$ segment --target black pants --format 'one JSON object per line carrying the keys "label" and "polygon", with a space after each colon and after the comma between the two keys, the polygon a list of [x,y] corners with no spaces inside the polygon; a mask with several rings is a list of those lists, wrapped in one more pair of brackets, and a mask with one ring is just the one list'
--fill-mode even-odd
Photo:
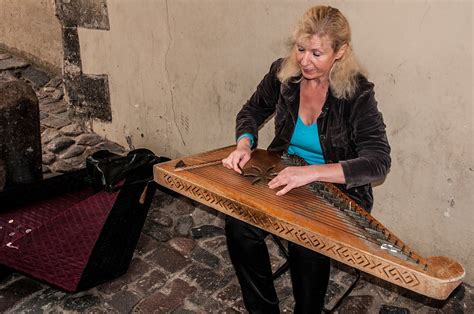
{"label": "black pants", "polygon": [[[268,232],[231,217],[226,217],[226,231],[228,250],[241,287],[244,304],[249,313],[279,313],[278,299],[273,282],[270,260],[265,240]],[[324,305],[324,299],[329,279],[330,265],[330,260],[325,256],[293,243],[288,243],[291,278],[295,303],[294,313],[320,313]]]}

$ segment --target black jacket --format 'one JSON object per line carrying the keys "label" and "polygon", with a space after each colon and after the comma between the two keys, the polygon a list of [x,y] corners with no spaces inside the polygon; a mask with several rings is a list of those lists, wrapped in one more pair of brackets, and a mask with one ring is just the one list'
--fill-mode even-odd
{"label": "black jacket", "polygon": [[[341,163],[347,184],[337,185],[368,211],[372,209],[373,201],[371,183],[383,180],[388,172],[391,164],[390,153],[390,147],[387,139],[382,115],[377,108],[377,103],[374,96],[374,85],[363,76],[359,75],[355,96],[348,100],[340,99],[333,96],[330,90],[317,122],[319,137],[326,163]],[[258,86],[256,91],[237,115],[236,124],[236,138],[245,133],[251,133],[255,138],[255,147],[258,141],[258,130],[274,113],[275,129],[275,137],[267,149],[271,151],[283,152],[287,150],[296,124],[299,106],[300,83],[293,83],[283,84],[277,79],[277,74],[283,59],[279,59],[273,63],[270,69]]]}

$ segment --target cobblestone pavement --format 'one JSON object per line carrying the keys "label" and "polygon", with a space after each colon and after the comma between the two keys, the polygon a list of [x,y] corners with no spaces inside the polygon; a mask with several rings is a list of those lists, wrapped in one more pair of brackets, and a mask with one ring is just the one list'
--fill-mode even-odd
{"label": "cobblestone pavement", "polygon": [[[86,291],[72,294],[61,291],[17,273],[0,272],[0,313],[86,312],[91,313],[113,312],[122,313],[235,313],[244,312],[238,283],[232,268],[226,248],[223,226],[225,217],[214,210],[181,196],[165,191],[158,190],[155,196],[129,270],[126,274],[115,280]],[[68,120],[60,78],[52,76],[20,59],[0,51],[0,80],[23,79],[31,83],[37,93],[40,102],[44,172],[48,176],[82,167],[85,157],[95,150],[106,148],[122,153],[125,149],[87,130],[85,126],[72,123]],[[425,298],[367,275],[363,275],[351,293],[334,313],[474,313],[474,289],[467,285],[461,285],[446,302],[439,302]],[[354,270],[335,262],[332,266],[330,283],[327,295],[327,308],[331,308],[355,279]],[[289,275],[287,271],[275,282],[282,312],[292,313],[293,304]],[[267,240],[274,270],[285,261],[272,240]]]}

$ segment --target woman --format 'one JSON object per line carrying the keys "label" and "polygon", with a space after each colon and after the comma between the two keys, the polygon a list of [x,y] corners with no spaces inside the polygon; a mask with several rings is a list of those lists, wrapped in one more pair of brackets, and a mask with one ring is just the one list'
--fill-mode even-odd
{"label": "woman", "polygon": [[[237,116],[237,148],[222,161],[224,166],[239,172],[251,157],[251,151],[257,144],[259,128],[271,115],[275,113],[275,137],[267,150],[299,155],[307,162],[307,166],[287,167],[268,183],[269,188],[277,190],[276,195],[283,195],[292,189],[316,181],[336,183],[366,210],[370,211],[373,203],[371,182],[383,180],[390,167],[390,148],[386,137],[385,126],[374,96],[373,84],[366,79],[352,52],[350,27],[347,20],[338,9],[325,6],[317,6],[308,10],[299,22],[293,35],[291,48],[288,56],[273,63],[269,72],[263,79],[250,99],[243,107]],[[242,289],[244,303],[249,313],[279,313],[278,300],[273,283],[268,252],[264,240],[267,235],[265,231],[229,217],[226,222],[226,232],[229,253]],[[330,264],[328,258],[296,244],[289,243],[289,253],[290,271],[295,301],[295,313],[315,313],[322,310],[329,277]]]}

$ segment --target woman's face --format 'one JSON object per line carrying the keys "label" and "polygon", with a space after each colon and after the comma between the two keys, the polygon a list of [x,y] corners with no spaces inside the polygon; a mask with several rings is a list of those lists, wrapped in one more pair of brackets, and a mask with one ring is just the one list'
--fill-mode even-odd
{"label": "woman's face", "polygon": [[336,54],[331,46],[331,42],[328,36],[324,36],[320,37],[316,35],[312,35],[311,37],[301,37],[297,40],[295,50],[296,48],[296,59],[300,67],[302,74],[305,79],[312,80],[317,79],[324,80],[329,78],[329,73],[334,62],[342,56],[344,52],[342,46]]}

